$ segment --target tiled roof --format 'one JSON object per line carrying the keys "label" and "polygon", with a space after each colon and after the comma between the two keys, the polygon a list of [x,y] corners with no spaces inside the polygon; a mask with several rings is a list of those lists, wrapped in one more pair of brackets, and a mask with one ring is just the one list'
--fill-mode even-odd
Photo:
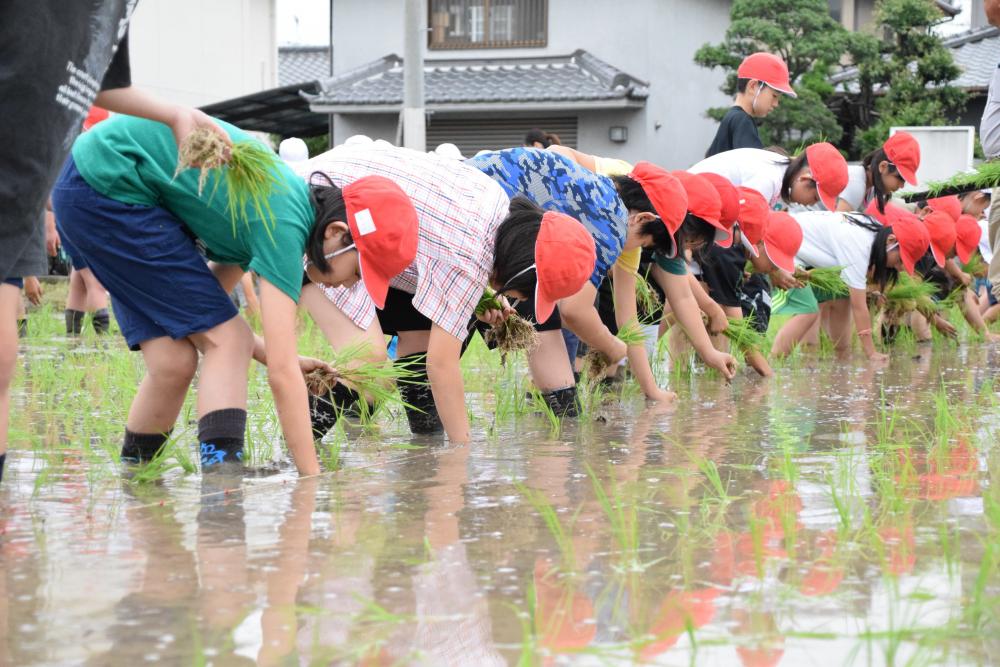
{"label": "tiled roof", "polygon": [[[569,106],[582,103],[612,106],[635,106],[643,104],[648,95],[648,84],[621,71],[584,50],[579,50],[569,55],[529,58],[458,60],[424,60],[425,103],[427,107],[467,104],[495,104],[565,103]],[[306,96],[315,111],[327,111],[333,108],[364,106],[400,106],[403,98],[403,59],[393,54],[354,70],[331,78],[321,79],[319,95]]]}
{"label": "tiled roof", "polygon": [[283,87],[295,84],[310,83],[330,77],[330,51],[328,46],[284,46],[278,48],[278,70],[279,86]]}
{"label": "tiled roof", "polygon": [[[988,87],[993,74],[1000,61],[1000,31],[992,25],[951,36],[943,40],[943,44],[950,48],[955,62],[963,72],[951,84],[970,91],[985,91]],[[831,81],[839,91],[857,92],[857,86],[853,83],[857,75],[857,68],[850,67],[832,76]]]}

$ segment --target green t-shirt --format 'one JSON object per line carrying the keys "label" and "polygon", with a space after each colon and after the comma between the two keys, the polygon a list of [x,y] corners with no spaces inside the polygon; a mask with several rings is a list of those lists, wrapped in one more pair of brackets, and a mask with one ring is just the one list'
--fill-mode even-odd
{"label": "green t-shirt", "polygon": [[[126,204],[162,207],[182,221],[204,244],[209,258],[220,263],[235,264],[254,271],[297,302],[301,291],[304,249],[314,220],[307,184],[278,159],[277,168],[284,185],[277,188],[269,200],[275,224],[269,236],[263,220],[248,206],[248,225],[238,217],[235,232],[227,207],[226,182],[221,182],[212,198],[216,174],[210,175],[201,196],[198,195],[198,169],[189,169],[174,178],[177,161],[177,147],[171,130],[161,123],[123,115],[104,121],[79,137],[73,146],[72,156],[80,173],[88,184],[104,196]],[[231,124],[218,122],[234,141],[253,138]]]}
{"label": "green t-shirt", "polygon": [[683,276],[687,274],[687,270],[686,263],[682,257],[678,256],[672,258],[668,258],[658,253],[654,255],[654,259],[658,266],[666,272],[673,275]]}

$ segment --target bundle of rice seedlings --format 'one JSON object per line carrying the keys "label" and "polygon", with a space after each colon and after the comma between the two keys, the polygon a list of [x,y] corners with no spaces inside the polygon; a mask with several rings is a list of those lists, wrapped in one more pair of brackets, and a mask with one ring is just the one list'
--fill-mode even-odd
{"label": "bundle of rice seedlings", "polygon": [[[504,320],[487,331],[484,338],[488,345],[497,347],[503,357],[512,352],[521,351],[529,352],[538,346],[538,334],[533,325],[518,314],[513,312]],[[487,288],[481,297],[475,311],[476,315],[481,315],[490,310],[504,310],[495,291]]]}
{"label": "bundle of rice seedlings", "polygon": [[646,275],[640,274],[636,274],[636,284],[635,288],[636,294],[638,317],[640,322],[649,323],[653,323],[655,314],[662,309],[663,304],[659,294],[649,282],[648,271]]}
{"label": "bundle of rice seedlings", "polygon": [[816,289],[830,294],[836,297],[845,297],[849,295],[849,289],[842,279],[841,274],[844,267],[836,266],[835,267],[815,268],[808,270],[797,269],[794,274],[795,279]]}
{"label": "bundle of rice seedlings", "polygon": [[940,306],[932,297],[937,291],[937,287],[932,283],[928,283],[904,273],[900,273],[898,282],[885,293],[886,302],[885,312],[890,318],[895,319],[908,312],[919,312],[926,317],[931,317],[940,310]]}
{"label": "bundle of rice seedlings", "polygon": [[416,383],[414,371],[403,365],[398,365],[387,359],[379,362],[362,361],[370,356],[371,345],[366,341],[362,341],[334,351],[329,363],[335,370],[331,372],[322,368],[313,370],[305,376],[306,384],[310,392],[316,395],[325,395],[340,381],[377,405],[384,404],[402,404],[402,400],[396,390],[396,383]]}
{"label": "bundle of rice seedlings", "polygon": [[[592,381],[603,378],[610,365],[610,360],[600,351],[592,349],[584,356],[582,375]],[[637,320],[633,319],[620,328],[616,336],[628,346],[641,346],[645,344],[646,336],[641,326]]]}
{"label": "bundle of rice seedlings", "polygon": [[216,178],[208,201],[213,199],[222,182],[226,182],[227,209],[235,237],[237,225],[240,221],[249,228],[251,212],[261,219],[272,242],[276,220],[268,200],[277,189],[286,187],[278,169],[279,159],[275,153],[258,140],[243,140],[234,142],[230,148],[215,131],[201,128],[188,135],[179,148],[175,178],[184,170],[198,165],[200,172],[198,182],[198,192],[201,196],[210,172],[216,169]]}
{"label": "bundle of rice seedlings", "polygon": [[721,332],[730,342],[732,347],[745,352],[749,351],[763,354],[762,350],[766,349],[766,336],[755,329],[751,318],[728,318],[728,327]]}
{"label": "bundle of rice seedlings", "polygon": [[942,196],[958,195],[977,190],[992,188],[1000,186],[1000,159],[983,163],[971,172],[961,172],[949,179],[929,183],[924,191],[905,193],[902,198],[908,202],[914,202]]}
{"label": "bundle of rice seedlings", "polygon": [[972,255],[967,263],[962,264],[962,271],[977,278],[984,278],[987,276],[988,268],[979,252],[975,251]]}

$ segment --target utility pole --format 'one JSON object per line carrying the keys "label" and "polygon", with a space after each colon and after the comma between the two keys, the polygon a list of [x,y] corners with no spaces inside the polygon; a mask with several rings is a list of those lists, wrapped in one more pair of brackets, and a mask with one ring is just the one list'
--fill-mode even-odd
{"label": "utility pole", "polygon": [[424,93],[423,58],[424,49],[427,36],[425,0],[405,0],[404,27],[404,92],[402,118],[403,128],[403,147],[424,152],[426,148]]}

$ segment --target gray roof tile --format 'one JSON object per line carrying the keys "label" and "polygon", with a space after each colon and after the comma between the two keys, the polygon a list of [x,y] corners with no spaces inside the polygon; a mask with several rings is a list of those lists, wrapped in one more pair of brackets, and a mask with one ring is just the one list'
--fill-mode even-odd
{"label": "gray roof tile", "polygon": [[278,69],[279,87],[296,84],[311,83],[321,79],[329,78],[330,73],[330,52],[328,46],[283,46],[278,49]]}
{"label": "gray roof tile", "polygon": [[[645,100],[648,95],[648,84],[625,73],[585,51],[579,50],[567,56],[478,60],[425,60],[425,103],[430,104],[563,101],[570,102],[613,100]],[[403,97],[403,59],[393,54],[356,69],[331,78],[320,78],[320,94],[307,97],[312,105],[337,106],[400,105]]]}

